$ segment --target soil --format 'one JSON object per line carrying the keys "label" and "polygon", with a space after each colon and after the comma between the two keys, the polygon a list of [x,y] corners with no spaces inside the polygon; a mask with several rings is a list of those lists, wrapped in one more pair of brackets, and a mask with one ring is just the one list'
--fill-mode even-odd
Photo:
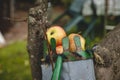
{"label": "soil", "polygon": [[99,54],[104,60],[104,64],[102,65],[96,63],[95,66],[96,76],[97,80],[120,80],[120,23],[116,28],[108,33],[104,38],[96,47],[95,52]]}
{"label": "soil", "polygon": [[[6,43],[10,43],[15,41],[22,40],[27,38],[27,21],[16,21],[18,22],[15,21],[9,30],[9,31],[4,34],[4,35],[6,42]],[[15,13],[15,19],[20,20],[22,19],[25,20],[27,16],[27,12],[25,11],[18,11],[16,12]]]}
{"label": "soil", "polygon": [[[28,14],[28,10],[27,12],[28,8],[27,10],[16,10],[15,15],[15,20],[18,20],[16,21],[14,21],[13,25],[9,27],[11,28],[7,30],[9,31],[5,32],[4,36],[7,43],[10,43],[15,41],[22,40],[27,38],[27,33],[28,29],[27,31],[28,26],[27,23],[28,25],[27,21],[23,21],[27,18]],[[49,17],[51,18],[49,22],[52,22],[50,21],[54,20],[54,18],[61,14],[61,12],[62,14],[64,10],[62,9],[64,8],[62,8],[58,6],[59,7],[55,7],[54,10],[53,8],[51,14],[49,15],[53,17]],[[52,15],[52,12],[54,12],[55,16]],[[24,20],[22,21],[18,21],[19,20]]]}
{"label": "soil", "polygon": [[[27,33],[28,29],[27,31],[28,26],[27,23],[28,25],[27,21],[24,21],[27,17],[28,15],[28,7],[27,10],[23,10],[22,8],[22,10],[20,9],[16,10],[14,14],[15,14],[14,17],[15,17],[15,21],[14,21],[12,26],[9,26],[9,29],[5,30],[4,36],[6,41],[6,44],[12,43],[12,42],[25,39],[27,38]],[[48,15],[52,16],[49,21],[50,22],[56,18],[54,17],[56,17],[61,14],[63,13],[64,9],[58,6],[54,8],[53,8],[51,14]],[[53,14],[52,12],[54,12],[55,15],[53,17],[52,13]],[[60,23],[60,24],[64,24],[62,23],[64,22]],[[21,21],[22,19],[23,21]]]}

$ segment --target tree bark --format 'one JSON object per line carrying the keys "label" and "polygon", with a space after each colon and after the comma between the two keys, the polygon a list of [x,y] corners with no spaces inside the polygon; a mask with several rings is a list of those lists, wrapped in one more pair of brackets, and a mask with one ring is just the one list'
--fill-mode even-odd
{"label": "tree bark", "polygon": [[100,55],[104,60],[104,64],[103,65],[99,64],[96,63],[95,66],[96,76],[97,80],[120,80],[120,23],[116,28],[108,33],[107,34],[101,42],[96,46],[94,51]]}
{"label": "tree bark", "polygon": [[44,33],[43,28],[46,28],[47,22],[46,12],[47,8],[47,0],[39,0],[39,3],[36,5],[39,5],[35,7],[30,9],[29,11],[28,22],[28,47],[27,45],[29,56],[30,61],[32,76],[33,80],[42,80],[42,74],[41,65],[41,61],[40,61],[43,56],[43,49]]}

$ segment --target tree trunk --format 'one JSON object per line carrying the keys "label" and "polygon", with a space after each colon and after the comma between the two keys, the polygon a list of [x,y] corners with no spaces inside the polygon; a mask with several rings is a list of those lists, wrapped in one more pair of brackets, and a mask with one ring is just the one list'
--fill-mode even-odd
{"label": "tree trunk", "polygon": [[44,33],[43,28],[46,28],[47,22],[46,16],[47,4],[47,0],[39,0],[39,4],[36,5],[40,5],[35,7],[30,9],[29,11],[28,22],[28,45],[27,49],[28,47],[29,57],[30,61],[31,69],[33,80],[42,80],[42,74],[41,65],[41,61],[40,61],[43,55],[43,49]]}
{"label": "tree trunk", "polygon": [[95,52],[99,54],[104,60],[104,64],[102,65],[96,63],[95,66],[96,76],[97,80],[120,80],[120,23],[116,28],[107,34],[104,38],[95,48]]}

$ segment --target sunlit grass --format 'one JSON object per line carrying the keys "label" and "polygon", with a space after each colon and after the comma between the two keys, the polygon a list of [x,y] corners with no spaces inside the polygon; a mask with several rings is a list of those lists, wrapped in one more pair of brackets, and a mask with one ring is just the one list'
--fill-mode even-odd
{"label": "sunlit grass", "polygon": [[20,42],[16,42],[5,47],[0,49],[0,80],[31,80],[31,75],[29,63],[28,55],[26,47],[26,41],[18,41]]}

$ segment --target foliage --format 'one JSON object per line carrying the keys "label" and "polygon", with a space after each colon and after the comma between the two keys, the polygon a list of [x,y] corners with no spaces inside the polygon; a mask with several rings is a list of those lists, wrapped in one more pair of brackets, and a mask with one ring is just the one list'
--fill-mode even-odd
{"label": "foliage", "polygon": [[73,0],[62,0],[63,3],[66,8],[69,7],[72,1]]}
{"label": "foliage", "polygon": [[68,8],[71,3],[73,0],[50,0],[53,6],[56,6],[61,5],[62,7],[65,6],[63,7]]}
{"label": "foliage", "polygon": [[5,47],[0,49],[0,80],[31,80],[31,75],[29,63],[28,56],[26,49],[26,41],[18,41],[20,42],[16,42]]}

